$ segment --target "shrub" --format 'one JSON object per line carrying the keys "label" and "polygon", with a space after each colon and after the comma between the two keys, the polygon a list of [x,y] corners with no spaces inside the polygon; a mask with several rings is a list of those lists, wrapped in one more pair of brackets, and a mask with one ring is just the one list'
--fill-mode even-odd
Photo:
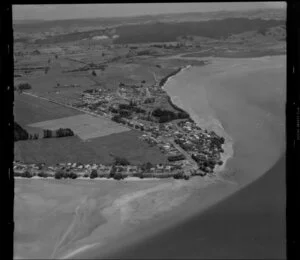
{"label": "shrub", "polygon": [[122,157],[115,157],[114,164],[115,165],[119,165],[123,166],[130,165],[130,163],[126,158]]}
{"label": "shrub", "polygon": [[123,179],[123,177],[121,173],[115,173],[113,177],[114,179],[119,180]]}
{"label": "shrub", "polygon": [[47,174],[43,172],[39,172],[38,175],[38,176],[43,178],[47,178],[49,176]]}
{"label": "shrub", "polygon": [[22,174],[18,172],[14,172],[14,177],[18,177],[22,176]]}
{"label": "shrub", "polygon": [[116,115],[112,117],[111,120],[116,122],[119,123],[125,123],[124,118],[123,120],[122,116],[118,115]]}
{"label": "shrub", "polygon": [[60,171],[55,172],[55,177],[54,175],[55,179],[60,179],[65,177],[65,173],[64,172],[59,170]]}
{"label": "shrub", "polygon": [[21,83],[18,85],[18,89],[21,90],[25,90],[30,89],[33,87],[28,83]]}
{"label": "shrub", "polygon": [[98,174],[96,170],[94,169],[93,169],[90,175],[90,178],[93,179],[98,177]]}
{"label": "shrub", "polygon": [[43,130],[43,138],[51,138],[52,136],[52,131],[50,130]]}
{"label": "shrub", "polygon": [[93,70],[92,73],[93,76],[97,76],[96,72]]}
{"label": "shrub", "polygon": [[14,123],[14,141],[22,140],[26,140],[30,137],[29,136],[28,132],[24,129],[18,124],[15,121]]}
{"label": "shrub", "polygon": [[72,172],[70,173],[69,173],[68,177],[72,179],[76,179],[78,177],[76,173]]}
{"label": "shrub", "polygon": [[68,128],[61,128],[57,130],[56,131],[56,136],[59,137],[74,136],[74,132],[70,129]]}
{"label": "shrub", "polygon": [[32,176],[32,175],[29,171],[25,171],[23,175],[22,176],[22,177],[27,178],[31,178]]}

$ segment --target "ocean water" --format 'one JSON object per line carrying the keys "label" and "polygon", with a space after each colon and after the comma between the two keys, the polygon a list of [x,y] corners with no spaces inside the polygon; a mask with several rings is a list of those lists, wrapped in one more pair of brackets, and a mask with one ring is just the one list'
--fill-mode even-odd
{"label": "ocean water", "polygon": [[[195,212],[200,201],[216,197],[218,201],[223,194],[232,195],[203,212],[193,213],[192,217],[181,223],[140,242],[113,252],[107,257],[117,259],[174,258],[195,258],[199,259],[234,258],[258,258],[281,259],[285,258],[285,105],[286,79],[286,56],[275,56],[252,59],[220,59],[212,60],[212,64],[201,67],[193,67],[178,74],[168,81],[165,88],[175,103],[191,113],[192,117],[202,126],[220,133],[224,132],[225,136],[233,145],[233,157],[227,161],[224,177],[236,182],[239,190],[232,194],[230,190],[226,190],[229,186],[222,186],[212,189],[205,189],[196,193],[184,210],[191,209]],[[100,255],[95,252],[86,257],[96,258]]]}
{"label": "ocean water", "polygon": [[286,80],[286,61],[284,55],[265,58],[255,59],[220,59],[204,67],[194,67],[173,77],[164,88],[173,98],[174,102],[183,107],[192,114],[195,120],[208,129],[216,129],[221,126],[229,136],[233,143],[234,156],[228,161],[227,169],[237,172],[233,178],[242,185],[251,182],[272,167],[284,152],[285,146],[285,102]]}

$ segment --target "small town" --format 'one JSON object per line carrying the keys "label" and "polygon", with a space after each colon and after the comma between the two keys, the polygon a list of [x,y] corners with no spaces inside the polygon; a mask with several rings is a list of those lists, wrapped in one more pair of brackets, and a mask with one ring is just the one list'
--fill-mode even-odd
{"label": "small town", "polygon": [[[212,173],[216,164],[222,165],[221,154],[225,151],[221,148],[225,141],[224,137],[219,137],[215,132],[202,129],[193,121],[187,113],[173,104],[170,98],[162,88],[163,84],[170,77],[179,72],[182,68],[175,71],[161,80],[159,84],[149,87],[124,85],[124,83],[119,83],[119,90],[113,93],[107,91],[105,92],[100,89],[96,89],[85,91],[82,95],[81,103],[78,102],[76,106],[88,112],[105,116],[118,123],[125,125],[130,128],[143,132],[143,134],[140,138],[151,145],[157,145],[162,152],[168,156],[170,162],[185,160],[189,163],[184,165],[183,169],[191,168],[201,171],[203,175],[208,173]],[[160,109],[162,100],[166,100],[169,105],[166,110]]]}
{"label": "small town", "polygon": [[[56,176],[70,176],[66,172],[72,171],[71,178],[79,176],[84,177],[114,177],[115,172],[120,174],[122,178],[127,176],[150,177],[171,177],[188,178],[195,175],[205,176],[207,174],[213,174],[216,165],[222,165],[221,154],[223,152],[222,145],[225,141],[224,137],[219,137],[215,132],[202,129],[195,123],[185,111],[173,104],[172,100],[162,88],[167,79],[180,71],[180,68],[161,80],[160,83],[150,87],[144,87],[145,80],[139,86],[127,85],[123,83],[119,83],[119,89],[113,92],[108,90],[98,89],[90,89],[83,91],[81,98],[70,106],[96,116],[104,116],[117,123],[124,125],[129,128],[142,132],[140,139],[152,146],[157,146],[162,153],[166,155],[170,165],[163,165],[149,166],[142,170],[143,167],[136,165],[127,165],[129,162],[124,165],[115,165],[115,167],[102,165],[83,165],[77,162],[73,163],[61,163],[55,166],[50,166],[45,169],[41,165],[23,164],[16,164],[14,170],[16,176],[55,176],[56,171],[62,174]],[[162,102],[166,107],[162,108]],[[95,170],[93,174],[90,173]]]}

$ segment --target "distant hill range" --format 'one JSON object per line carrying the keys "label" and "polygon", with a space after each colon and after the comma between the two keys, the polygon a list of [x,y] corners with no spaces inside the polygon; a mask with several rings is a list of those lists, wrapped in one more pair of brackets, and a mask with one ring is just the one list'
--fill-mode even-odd
{"label": "distant hill range", "polygon": [[257,10],[239,11],[229,11],[207,12],[184,13],[170,14],[147,15],[130,17],[122,17],[100,18],[78,19],[56,20],[47,21],[39,20],[14,20],[13,23],[15,32],[31,33],[38,33],[42,31],[57,30],[63,31],[66,33],[77,31],[84,31],[94,29],[100,29],[104,27],[112,27],[131,24],[153,23],[160,22],[168,23],[181,22],[192,22],[212,20],[220,19],[233,18],[263,19],[280,20],[286,20],[286,9],[255,9]]}
{"label": "distant hill range", "polygon": [[66,42],[77,41],[97,36],[118,37],[113,38],[113,42],[119,44],[139,43],[158,42],[172,42],[183,36],[198,36],[211,38],[215,39],[226,38],[234,34],[238,34],[249,31],[264,31],[274,27],[285,26],[285,20],[267,20],[259,19],[237,18],[227,18],[220,20],[214,20],[195,22],[190,22],[170,23],[160,22],[144,24],[135,24],[119,26],[113,29],[114,33],[107,29],[86,31],[84,32],[76,32],[51,36],[49,36],[44,39],[39,39],[34,42],[38,44],[52,44]]}

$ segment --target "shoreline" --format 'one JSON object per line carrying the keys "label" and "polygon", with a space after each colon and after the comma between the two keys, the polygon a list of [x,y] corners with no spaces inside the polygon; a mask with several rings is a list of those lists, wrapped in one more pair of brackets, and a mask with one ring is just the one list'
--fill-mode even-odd
{"label": "shoreline", "polygon": [[95,244],[90,244],[84,245],[81,247],[74,250],[59,258],[57,259],[72,259],[72,257],[73,257],[96,246],[102,243],[93,243]]}
{"label": "shoreline", "polygon": [[233,157],[234,156],[233,145],[233,140],[225,130],[222,125],[220,121],[216,118],[212,118],[209,122],[205,122],[205,125],[199,121],[194,116],[194,115],[189,112],[186,111],[184,107],[179,105],[180,104],[175,104],[174,99],[175,96],[173,96],[166,91],[165,87],[167,83],[168,85],[169,80],[170,80],[177,75],[182,72],[184,72],[192,67],[191,65],[186,65],[188,66],[183,67],[174,74],[170,74],[167,79],[161,87],[167,94],[169,99],[169,101],[173,107],[177,107],[179,110],[184,112],[188,114],[190,119],[195,122],[198,126],[209,131],[211,130],[206,126],[206,125],[210,125],[215,129],[213,129],[216,133],[216,134],[221,136],[225,138],[225,142],[222,146],[222,147],[224,151],[221,155],[221,161],[224,163],[221,165],[216,165],[214,172],[214,173],[218,174],[224,171],[226,168],[227,161]]}
{"label": "shoreline", "polygon": [[[67,182],[68,181],[80,180],[91,181],[95,181],[93,180],[100,181],[117,181],[113,178],[98,177],[92,179],[88,177],[87,178],[83,177],[79,177],[75,179],[55,179],[55,177],[44,177],[34,176],[30,178],[25,177],[15,176],[14,179],[22,180],[26,179],[27,180],[48,180],[63,181]],[[158,181],[162,179],[173,179],[171,178],[147,178],[131,177],[127,177],[118,181],[125,181],[123,182],[130,181]]]}

